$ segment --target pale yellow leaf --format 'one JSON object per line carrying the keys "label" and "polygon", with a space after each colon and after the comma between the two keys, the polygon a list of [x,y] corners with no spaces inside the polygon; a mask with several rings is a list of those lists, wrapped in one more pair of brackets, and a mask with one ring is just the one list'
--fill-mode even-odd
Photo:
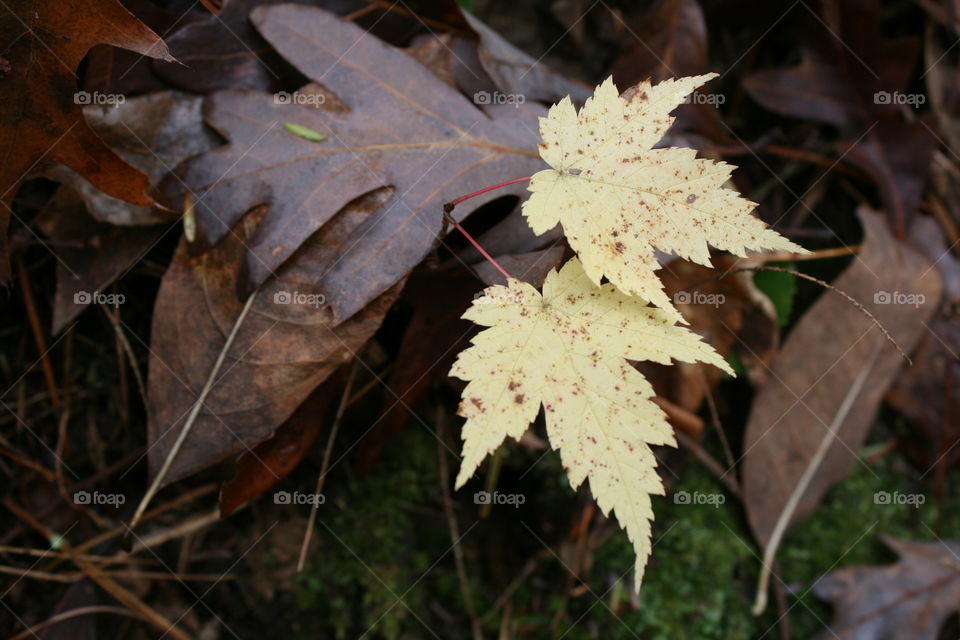
{"label": "pale yellow leaf", "polygon": [[548,116],[540,119],[541,157],[553,168],[535,173],[528,186],[532,194],[522,209],[533,231],[540,235],[560,223],[569,242],[579,256],[590,279],[598,286],[604,276],[626,295],[640,295],[681,321],[654,271],[659,268],[654,248],[710,267],[709,245],[742,256],[749,250],[766,249],[807,252],[770,229],[751,213],[756,204],[723,186],[734,168],[726,163],[697,158],[694,150],[682,148],[653,148],[664,136],[675,119],[669,115],[691,92],[717,74],[638,84],[621,97],[611,78],[603,82],[578,113],[567,96],[550,109]]}
{"label": "pale yellow leaf", "polygon": [[652,401],[652,385],[627,361],[647,360],[667,364],[672,360],[709,362],[731,373],[730,365],[694,333],[675,324],[670,315],[638,298],[627,296],[608,283],[597,288],[588,277],[576,257],[546,277],[542,294],[526,283],[511,278],[506,286],[489,286],[463,317],[486,327],[459,356],[450,374],[468,381],[458,413],[467,420],[463,428],[463,462],[455,484],[459,488],[470,478],[487,454],[494,452],[507,436],[519,439],[544,405],[549,442],[558,450],[574,489],[587,479],[600,507],[606,515],[612,509],[636,548],[637,589],[650,551],[651,494],[664,494],[651,445],[676,445],[663,411]]}

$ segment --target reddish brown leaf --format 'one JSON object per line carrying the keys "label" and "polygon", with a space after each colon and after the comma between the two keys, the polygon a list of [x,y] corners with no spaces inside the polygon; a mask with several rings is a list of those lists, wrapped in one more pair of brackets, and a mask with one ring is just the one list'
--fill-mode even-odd
{"label": "reddish brown leaf", "polygon": [[[884,338],[874,324],[844,298],[826,291],[798,322],[778,355],[768,383],[755,398],[744,439],[743,495],[754,535],[765,546],[777,519],[856,378],[877,347],[880,352],[835,439],[794,513],[792,523],[813,511],[829,488],[844,478],[857,459],[885,391],[904,364],[902,357]],[[929,261],[910,247],[894,239],[879,215],[862,208],[858,213],[865,232],[861,250],[846,271],[833,284],[864,304],[907,352],[911,350],[925,331],[924,323],[937,307],[942,289],[942,280]]]}
{"label": "reddish brown leaf", "polygon": [[435,380],[445,378],[458,352],[458,345],[465,344],[471,324],[459,318],[469,306],[475,292],[483,289],[483,284],[463,269],[452,271],[416,273],[404,293],[404,298],[414,309],[382,394],[384,410],[362,441],[357,456],[357,467],[362,473],[370,470],[385,448],[403,426],[412,420],[418,420],[416,412],[421,401]]}
{"label": "reddish brown leaf", "polygon": [[[195,193],[205,194],[196,206],[199,233],[206,244],[215,246],[248,208],[262,203],[271,207],[245,258],[249,288],[263,281],[286,260],[309,235],[326,223],[346,202],[374,189],[391,185],[395,195],[357,231],[346,252],[324,273],[317,290],[326,295],[337,321],[346,319],[396,282],[426,255],[440,230],[442,204],[452,198],[509,178],[527,175],[543,165],[535,151],[536,126],[526,111],[507,107],[491,110],[499,116],[492,119],[408,56],[326,11],[303,6],[282,5],[257,8],[250,17],[265,38],[302,72],[335,93],[344,107],[332,109],[280,103],[270,94],[230,91],[213,94],[206,105],[206,120],[230,139],[230,144],[186,163],[178,172]],[[321,143],[305,140],[287,132],[283,124],[291,121],[327,136]],[[472,200],[461,214],[503,194],[497,192]],[[523,185],[518,185],[506,193],[523,193]]]}
{"label": "reddish brown leaf", "polygon": [[[645,14],[640,24],[632,24],[629,19],[621,24],[624,44],[611,69],[615,81],[619,87],[629,87],[648,79],[658,82],[668,78],[700,75],[710,71],[707,30],[703,13],[698,0],[660,0]],[[720,121],[716,100],[710,101],[695,101],[678,107],[676,129],[697,131],[714,141],[725,141],[731,136]],[[694,96],[699,100],[706,95],[698,93]]]}
{"label": "reddish brown leaf", "polygon": [[840,569],[820,578],[813,587],[814,594],[834,605],[835,615],[827,630],[816,636],[818,640],[938,640],[941,627],[949,616],[954,615],[960,605],[960,573],[957,560],[960,555],[960,543],[949,541],[916,542],[899,540],[885,536],[883,541],[900,555],[896,564],[881,567],[861,566]]}
{"label": "reddish brown leaf", "polygon": [[876,0],[850,0],[837,4],[837,32],[823,19],[807,16],[801,39],[805,42],[803,62],[797,67],[756,72],[743,82],[752,97],[767,108],[787,116],[816,120],[839,126],[850,125],[859,120],[865,130],[861,139],[839,142],[840,157],[868,172],[879,187],[885,210],[901,237],[905,237],[907,228],[920,200],[937,140],[931,129],[932,118],[924,116],[905,123],[900,111],[909,97],[914,105],[919,98],[905,94],[919,55],[919,38],[912,37],[887,38],[881,30],[880,3]]}
{"label": "reddish brown leaf", "polygon": [[77,67],[90,48],[101,43],[129,49],[144,55],[166,60],[173,60],[162,40],[124,8],[117,0],[10,0],[0,11],[0,41],[8,43],[4,53],[4,91],[0,93],[0,120],[2,127],[0,154],[0,283],[9,280],[6,232],[12,200],[20,183],[38,163],[61,163],[71,167],[105,193],[144,206],[152,205],[147,177],[120,159],[86,124],[76,92],[75,74]]}
{"label": "reddish brown leaf", "polygon": [[219,500],[221,517],[226,517],[242,505],[266,492],[298,466],[313,444],[321,430],[333,397],[335,376],[317,388],[277,430],[273,437],[257,446],[251,451],[243,453],[238,460],[234,477],[222,485]]}
{"label": "reddish brown leaf", "polygon": [[[203,123],[201,112],[202,98],[179,92],[165,91],[128,99],[121,104],[111,107],[89,106],[84,108],[84,115],[91,128],[125,161],[146,174],[152,185],[156,185],[174,167],[187,158],[215,147],[221,142],[220,138]],[[153,209],[132,204],[105,194],[66,166],[55,166],[44,172],[47,177],[69,184],[81,193],[91,215],[100,221],[123,225],[153,224],[171,221],[169,216],[161,216]]]}

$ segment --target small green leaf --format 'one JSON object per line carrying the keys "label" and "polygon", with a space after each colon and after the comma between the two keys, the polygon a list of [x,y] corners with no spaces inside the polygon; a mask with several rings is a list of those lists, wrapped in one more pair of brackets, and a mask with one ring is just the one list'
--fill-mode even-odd
{"label": "small green leaf", "polygon": [[326,136],[304,126],[291,122],[285,122],[283,126],[288,132],[310,141],[320,142],[324,140]]}
{"label": "small green leaf", "polygon": [[[754,275],[754,285],[772,301],[777,314],[778,324],[782,327],[789,323],[792,314],[794,297],[796,292],[796,277],[790,274],[773,271],[756,271]],[[795,269],[794,263],[778,263],[774,265],[782,268]]]}

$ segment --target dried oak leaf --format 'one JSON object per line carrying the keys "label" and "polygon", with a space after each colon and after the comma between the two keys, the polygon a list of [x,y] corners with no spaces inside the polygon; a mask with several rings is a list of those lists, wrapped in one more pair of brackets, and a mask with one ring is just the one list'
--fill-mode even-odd
{"label": "dried oak leaf", "polygon": [[[302,73],[337,96],[343,108],[331,109],[287,103],[270,94],[251,91],[224,91],[211,95],[204,110],[207,121],[230,140],[230,144],[189,161],[177,171],[192,191],[203,196],[195,203],[199,240],[215,246],[249,207],[265,203],[271,207],[245,258],[249,289],[264,281],[312,233],[326,223],[347,202],[374,189],[391,185],[395,195],[356,232],[346,251],[318,283],[337,320],[345,320],[400,279],[428,253],[442,226],[443,202],[508,178],[530,174],[541,164],[534,149],[535,132],[521,111],[505,105],[491,118],[408,55],[364,32],[357,26],[321,9],[296,5],[259,6],[250,17],[264,38]],[[290,121],[327,136],[321,144],[299,138],[283,128]],[[498,192],[472,200],[464,212],[502,195]],[[173,197],[182,190],[177,183]]]}
{"label": "dried oak leaf", "polygon": [[664,310],[671,318],[682,321],[654,272],[659,268],[655,248],[704,265],[710,266],[709,244],[742,256],[748,250],[771,249],[806,252],[749,214],[756,205],[733,190],[722,188],[734,168],[729,164],[696,158],[695,150],[682,148],[653,148],[664,136],[675,119],[669,115],[691,92],[717,74],[709,74],[656,83],[643,82],[621,96],[611,78],[602,83],[578,113],[568,97],[552,107],[547,118],[540,118],[540,155],[553,168],[535,173],[528,187],[532,194],[522,207],[533,232],[544,233],[560,222],[571,246],[578,254],[591,281],[598,285],[604,275],[625,294],[641,296]]}
{"label": "dried oak leaf", "polygon": [[487,454],[492,453],[506,437],[521,438],[543,404],[550,444],[558,450],[574,489],[587,479],[603,513],[613,510],[636,548],[636,586],[638,590],[651,548],[650,525],[653,515],[650,496],[664,494],[651,445],[676,445],[664,412],[652,401],[653,387],[627,360],[708,362],[731,373],[729,365],[694,333],[673,324],[673,318],[661,309],[650,307],[642,299],[626,296],[609,283],[597,288],[575,257],[560,270],[547,275],[542,294],[529,284],[511,278],[507,286],[489,286],[462,317],[486,327],[459,356],[450,374],[467,381],[458,413],[467,420],[463,428],[463,462],[455,483],[458,488],[467,482]]}
{"label": "dried oak leaf", "polygon": [[[374,192],[350,204],[311,238],[260,290],[226,357],[222,369],[164,483],[172,482],[238,453],[248,451],[271,436],[316,387],[353,356],[374,333],[403,286],[396,284],[344,323],[335,321],[314,285],[335,260],[352,234],[382,205],[384,192]],[[244,305],[235,293],[246,242],[265,216],[263,206],[250,212],[218,248],[191,258],[183,240],[162,282],[155,306],[149,370],[149,462],[151,477],[158,472],[202,389]]]}
{"label": "dried oak leaf", "polygon": [[960,543],[953,541],[920,542],[899,540],[884,535],[883,540],[901,557],[896,564],[881,567],[859,566],[838,570],[821,577],[813,586],[813,594],[834,604],[836,614],[826,631],[816,636],[817,640],[936,640],[945,621],[960,609]]}
{"label": "dried oak leaf", "polygon": [[2,80],[4,89],[0,94],[0,120],[2,127],[0,150],[0,238],[0,283],[9,280],[6,232],[12,200],[21,182],[38,163],[62,163],[72,168],[104,193],[144,206],[155,204],[147,192],[150,185],[148,177],[122,160],[97,136],[84,120],[81,103],[76,97],[76,69],[88,51],[97,44],[107,44],[135,51],[143,55],[170,61],[174,60],[163,41],[116,0],[10,0],[0,12],[0,42],[4,42]]}

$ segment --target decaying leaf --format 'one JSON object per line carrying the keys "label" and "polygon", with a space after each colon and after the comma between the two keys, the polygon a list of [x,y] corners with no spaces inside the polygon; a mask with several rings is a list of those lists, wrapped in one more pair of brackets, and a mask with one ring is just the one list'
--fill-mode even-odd
{"label": "decaying leaf", "polygon": [[243,453],[237,461],[235,476],[222,484],[219,497],[220,515],[226,517],[246,503],[267,491],[296,468],[310,449],[323,427],[329,408],[336,396],[338,376],[334,375],[314,390],[283,425],[279,427],[273,437],[259,444],[254,450]]}
{"label": "decaying leaf", "polygon": [[75,191],[72,185],[61,185],[36,220],[37,227],[52,241],[57,257],[57,279],[50,332],[57,334],[89,307],[88,303],[78,304],[78,300],[92,302],[97,292],[103,292],[149,250],[168,228],[163,225],[118,226],[99,221],[91,215],[80,194]]}
{"label": "decaying leaf", "polygon": [[628,297],[608,283],[597,289],[576,257],[546,277],[542,294],[530,285],[511,278],[507,286],[489,286],[463,317],[487,328],[472,339],[472,346],[461,353],[450,374],[468,381],[458,413],[468,419],[463,428],[463,462],[456,481],[457,488],[466,483],[488,453],[493,452],[507,436],[519,439],[543,406],[551,445],[559,451],[573,488],[587,479],[603,513],[614,511],[636,549],[637,590],[650,552],[650,522],[653,518],[650,496],[664,494],[651,445],[676,445],[662,409],[652,402],[653,388],[627,360],[709,362],[731,373],[729,365],[695,334],[674,324],[671,316],[636,297]]}
{"label": "decaying leaf", "polygon": [[[320,383],[357,352],[379,327],[384,315],[399,293],[402,281],[344,322],[336,322],[323,295],[316,292],[316,281],[335,259],[350,235],[382,205],[383,195],[375,192],[350,204],[308,240],[280,270],[261,287],[245,321],[240,326],[227,358],[196,422],[164,480],[167,484],[267,440]],[[197,257],[190,257],[183,240],[162,282],[155,307],[148,381],[150,462],[151,475],[156,475],[207,379],[244,304],[235,294],[247,239],[254,233],[264,214],[261,207],[249,213],[220,246]]]}
{"label": "decaying leaf", "polygon": [[[204,125],[201,113],[202,98],[177,91],[164,91],[127,99],[121,104],[106,107],[95,105],[84,107],[83,114],[90,127],[116,153],[133,167],[144,172],[154,187],[167,173],[185,159],[218,146],[220,139],[215,133]],[[46,170],[45,175],[54,180],[69,184],[82,195],[88,211],[97,220],[118,225],[158,224],[170,222],[171,217],[148,207],[135,205],[104,193],[68,167],[58,165]]]}
{"label": "decaying leaf", "polygon": [[882,567],[860,566],[841,569],[820,578],[812,588],[817,596],[834,604],[836,613],[827,630],[815,638],[819,640],[936,640],[946,619],[960,610],[960,544],[955,541],[920,542],[900,540],[884,536],[884,541],[901,557],[896,564]]}
{"label": "decaying leaf", "polygon": [[4,42],[3,59],[3,90],[0,94],[0,120],[2,127],[0,150],[0,182],[3,194],[0,205],[0,284],[9,278],[6,231],[10,213],[9,207],[20,183],[37,164],[58,162],[68,165],[105,193],[143,206],[154,202],[147,192],[149,184],[146,176],[120,159],[85,123],[80,105],[100,98],[76,93],[73,77],[78,66],[91,47],[100,43],[131,49],[143,55],[173,61],[161,38],[138,20],[116,0],[93,0],[83,3],[54,0],[14,0],[0,10],[0,41]]}
{"label": "decaying leaf", "polygon": [[[844,478],[858,459],[856,455],[864,443],[884,393],[904,363],[899,353],[887,343],[873,322],[842,297],[826,292],[804,315],[791,332],[776,359],[768,382],[754,401],[744,437],[743,496],[752,528],[761,545],[765,546],[784,507],[860,371],[875,348],[882,348],[836,437],[793,514],[792,523],[812,512],[830,487]],[[864,304],[908,353],[926,331],[924,323],[937,308],[942,290],[942,279],[926,258],[892,236],[880,215],[862,207],[858,212],[864,231],[863,247],[848,269],[833,283]]]}
{"label": "decaying leaf", "polygon": [[548,117],[540,119],[541,157],[553,168],[536,173],[528,184],[532,195],[522,208],[534,232],[544,233],[560,222],[572,247],[576,250],[591,281],[598,285],[604,275],[625,294],[641,296],[664,310],[674,319],[683,320],[668,299],[654,271],[659,268],[654,249],[670,252],[699,264],[710,265],[709,245],[740,255],[764,248],[800,252],[806,251],[765,226],[762,221],[748,214],[756,205],[732,190],[721,188],[732,172],[732,165],[696,158],[695,150],[678,148],[654,149],[675,119],[668,114],[692,91],[716,75],[711,74],[664,81],[655,85],[644,82],[620,96],[611,78],[604,82],[578,113],[568,97],[550,109]]}
{"label": "decaying leaf", "polygon": [[[231,143],[189,161],[177,170],[185,184],[204,197],[195,204],[199,245],[216,246],[249,208],[266,203],[271,209],[247,250],[245,280],[249,290],[262,282],[304,242],[349,201],[380,187],[393,187],[394,195],[358,229],[341,259],[332,263],[319,285],[338,321],[346,319],[407,274],[429,251],[442,226],[442,204],[449,199],[510,177],[530,174],[541,164],[534,150],[535,133],[517,109],[502,105],[496,118],[487,115],[411,57],[327,11],[297,4],[256,7],[250,19],[267,41],[302,72],[329,92],[301,91],[295,97],[248,91],[225,91],[212,94],[205,105],[206,121],[227,137]],[[294,122],[328,137],[320,144],[285,131],[283,122]],[[182,184],[172,181],[172,203],[182,202]],[[476,207],[502,194],[498,193],[470,201]],[[342,108],[330,108],[334,100],[326,94],[336,95]]]}

